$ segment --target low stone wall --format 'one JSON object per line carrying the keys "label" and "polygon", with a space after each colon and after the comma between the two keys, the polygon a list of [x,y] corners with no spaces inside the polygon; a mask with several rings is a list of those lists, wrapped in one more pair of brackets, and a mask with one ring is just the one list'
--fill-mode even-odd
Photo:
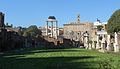
{"label": "low stone wall", "polygon": [[48,47],[49,47],[53,48],[51,47],[55,48],[53,47],[59,48],[63,48],[67,46],[72,46],[73,45],[71,40],[69,39],[59,38],[57,39],[45,36],[41,36],[40,38],[41,38],[40,42],[42,43],[40,44],[43,44]]}

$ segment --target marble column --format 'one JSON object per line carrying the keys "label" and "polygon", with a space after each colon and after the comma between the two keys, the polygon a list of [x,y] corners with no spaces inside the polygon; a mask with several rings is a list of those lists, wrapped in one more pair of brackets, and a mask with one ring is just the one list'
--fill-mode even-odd
{"label": "marble column", "polygon": [[46,36],[48,36],[48,20],[46,23]]}
{"label": "marble column", "polygon": [[57,34],[59,37],[59,29],[58,27]]}
{"label": "marble column", "polygon": [[55,36],[57,40],[58,33],[57,26],[57,20],[56,22],[56,28],[55,33],[56,31],[56,36]]}
{"label": "marble column", "polygon": [[115,38],[114,49],[115,52],[119,52],[119,47],[117,39],[117,33],[115,31]]}
{"label": "marble column", "polygon": [[87,43],[88,41],[88,34],[86,32],[84,35],[85,38],[84,43]]}
{"label": "marble column", "polygon": [[84,45],[87,49],[89,47],[88,42],[87,44],[88,40],[86,35],[84,38],[85,38],[84,41]]}
{"label": "marble column", "polygon": [[99,35],[97,35],[97,38],[96,49],[99,49]]}
{"label": "marble column", "polygon": [[53,37],[53,21],[51,21],[51,37]]}
{"label": "marble column", "polygon": [[84,41],[84,37],[82,35],[81,39],[83,43]]}
{"label": "marble column", "polygon": [[88,37],[86,35],[85,37],[85,43],[89,42],[88,41]]}
{"label": "marble column", "polygon": [[103,36],[101,43],[101,49],[105,49],[105,36]]}
{"label": "marble column", "polygon": [[107,50],[111,50],[111,46],[110,39],[110,35],[108,35],[107,39],[108,37],[107,46]]}

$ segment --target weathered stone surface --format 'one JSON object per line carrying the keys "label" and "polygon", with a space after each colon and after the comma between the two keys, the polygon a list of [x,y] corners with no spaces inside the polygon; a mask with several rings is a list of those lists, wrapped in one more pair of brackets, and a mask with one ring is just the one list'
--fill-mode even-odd
{"label": "weathered stone surface", "polygon": [[114,49],[115,52],[119,52],[119,47],[117,37],[117,33],[115,31],[115,38]]}

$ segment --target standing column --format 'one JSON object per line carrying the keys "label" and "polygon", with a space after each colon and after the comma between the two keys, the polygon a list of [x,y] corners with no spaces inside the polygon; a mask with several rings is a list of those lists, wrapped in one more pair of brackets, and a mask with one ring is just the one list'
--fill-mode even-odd
{"label": "standing column", "polygon": [[105,49],[105,34],[102,39],[101,46],[102,49]]}
{"label": "standing column", "polygon": [[48,36],[48,21],[46,21],[46,36]]}
{"label": "standing column", "polygon": [[57,20],[56,22],[56,40],[57,38],[58,34],[57,31],[58,33],[57,28]]}
{"label": "standing column", "polygon": [[107,50],[110,50],[111,48],[110,37],[110,35],[108,35],[107,39],[108,37],[107,46]]}
{"label": "standing column", "polygon": [[89,46],[88,43],[88,34],[86,32],[84,36],[85,37],[84,44],[86,47],[87,50]]}
{"label": "standing column", "polygon": [[84,41],[84,39],[82,35],[81,39],[83,43]]}
{"label": "standing column", "polygon": [[85,38],[85,42],[87,45],[88,41],[88,34],[86,32],[84,36]]}
{"label": "standing column", "polygon": [[115,31],[115,38],[114,49],[115,52],[119,52],[119,47],[117,39],[117,33]]}
{"label": "standing column", "polygon": [[53,37],[53,21],[51,21],[51,37]]}
{"label": "standing column", "polygon": [[97,40],[96,49],[99,49],[99,35],[97,35]]}
{"label": "standing column", "polygon": [[59,29],[58,27],[57,34],[59,37]]}
{"label": "standing column", "polygon": [[88,36],[86,36],[85,38],[86,44],[88,41]]}

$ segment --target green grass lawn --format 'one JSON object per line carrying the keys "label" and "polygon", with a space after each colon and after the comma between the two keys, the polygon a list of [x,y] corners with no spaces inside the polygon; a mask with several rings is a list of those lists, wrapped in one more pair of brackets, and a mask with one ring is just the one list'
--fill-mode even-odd
{"label": "green grass lawn", "polygon": [[41,49],[37,48],[35,49],[31,49],[22,51],[14,52],[10,52],[3,55],[0,55],[0,69],[100,69],[103,67],[99,67],[102,65],[104,68],[102,69],[105,69],[106,66],[107,69],[111,67],[112,67],[116,69],[116,68],[120,69],[116,66],[120,66],[117,64],[120,64],[119,61],[120,63],[120,56],[118,55],[109,54],[105,53],[101,53],[93,50],[89,50],[76,48],[62,49]]}

